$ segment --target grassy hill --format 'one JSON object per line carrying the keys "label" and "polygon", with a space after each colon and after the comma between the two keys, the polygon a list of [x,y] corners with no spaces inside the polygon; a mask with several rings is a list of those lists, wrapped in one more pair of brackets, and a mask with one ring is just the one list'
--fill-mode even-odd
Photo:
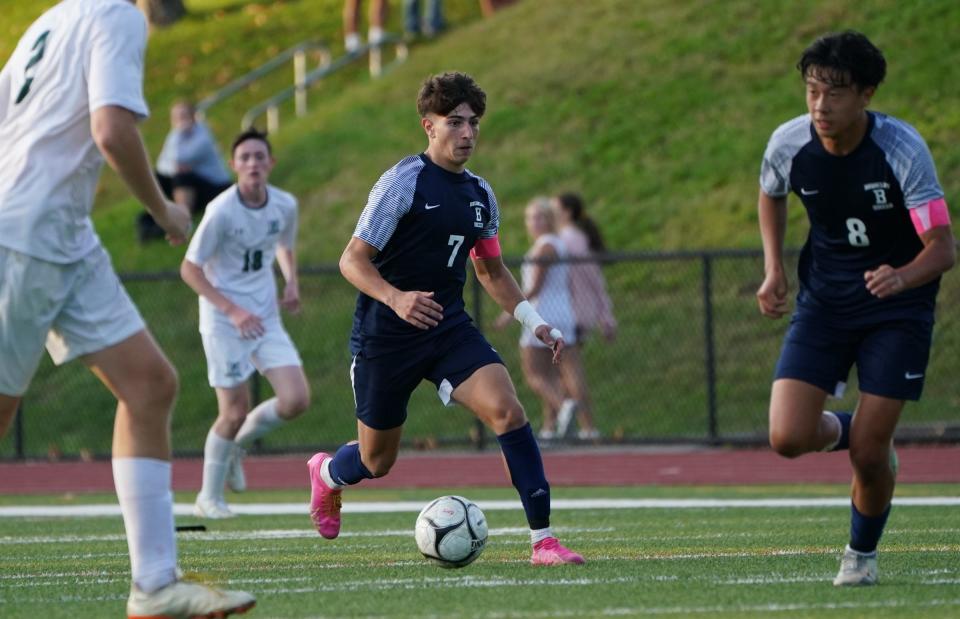
{"label": "grassy hill", "polygon": [[[488,111],[471,169],[491,180],[503,209],[502,241],[509,255],[523,252],[522,206],[531,196],[563,190],[580,190],[614,250],[759,248],[755,210],[759,161],[769,135],[779,123],[805,111],[802,87],[794,65],[802,49],[820,33],[849,27],[865,31],[888,56],[889,76],[874,99],[874,108],[906,118],[927,138],[949,199],[955,202],[960,188],[960,151],[952,147],[960,137],[960,57],[941,29],[960,20],[960,5],[950,1],[834,0],[783,3],[770,1],[528,0],[483,21],[474,0],[446,0],[452,30],[443,38],[416,46],[408,62],[376,81],[354,69],[311,92],[309,116],[298,120],[286,109],[275,142],[278,165],[271,180],[301,197],[300,255],[303,265],[333,262],[350,236],[370,187],[385,168],[426,145],[413,106],[419,83],[428,74],[453,68],[470,72],[488,92]],[[588,347],[586,352],[605,432],[652,436],[702,436],[704,400],[699,262],[620,266],[608,272],[623,332],[615,345]],[[259,4],[234,0],[194,0],[188,20],[151,36],[146,92],[155,114],[143,127],[152,153],[157,153],[167,128],[166,107],[178,96],[200,97],[297,41],[316,36],[339,46],[339,0],[302,0]],[[784,324],[758,320],[752,296],[761,268],[755,260],[717,265],[715,312],[727,325],[718,334],[719,397],[733,417],[720,431],[745,432],[762,426],[769,376]],[[297,427],[300,435],[336,441],[352,433],[348,415],[329,416],[328,411],[351,408],[344,358],[352,292],[336,275],[305,282],[304,297],[316,301],[301,320],[287,322],[303,353],[322,415]],[[214,408],[195,331],[196,300],[179,282],[129,286],[157,336],[181,370],[184,387],[175,430],[180,449],[197,449]],[[96,224],[120,271],[173,269],[184,250],[135,244],[131,222],[139,208],[107,174],[95,213]],[[960,325],[941,315],[930,393],[916,419],[931,421],[951,416],[960,398],[947,372],[960,338]],[[32,391],[32,407],[58,407],[92,379],[77,367],[51,375],[46,364]],[[278,78],[212,111],[211,122],[222,143],[228,143],[244,110],[290,78]],[[464,416],[451,417],[424,391],[413,402],[425,412],[411,418],[411,437],[464,426]],[[40,9],[25,1],[7,1],[14,7],[0,34],[0,54],[12,49],[14,21],[28,22]],[[63,422],[74,447],[102,447],[104,439],[79,416]],[[798,246],[806,233],[803,210],[792,201],[789,242]],[[515,331],[492,336],[515,372]],[[86,395],[82,406],[109,407],[109,394]],[[948,308],[960,298],[960,291],[946,287],[940,301]],[[521,384],[521,397],[536,417],[534,400]],[[488,303],[484,323],[494,315]]]}
{"label": "grassy hill", "polygon": [[[416,48],[409,61],[381,80],[370,80],[355,69],[310,93],[311,115],[296,121],[289,110],[283,113],[274,181],[303,197],[300,253],[306,263],[334,260],[347,240],[370,187],[382,171],[404,155],[424,147],[413,104],[422,77],[448,68],[469,71],[489,93],[489,104],[478,151],[469,167],[492,182],[504,209],[503,243],[511,254],[524,249],[520,207],[530,196],[565,189],[582,191],[611,244],[616,249],[661,249],[758,246],[755,210],[758,163],[769,134],[780,122],[805,111],[800,83],[793,67],[801,50],[819,33],[850,27],[866,32],[887,54],[890,75],[874,100],[874,108],[906,118],[927,138],[949,197],[960,190],[960,152],[952,147],[960,136],[960,109],[948,103],[960,99],[960,63],[949,38],[937,35],[938,24],[960,23],[960,5],[950,1],[836,0],[801,2],[606,0],[528,0],[483,21],[474,0],[448,0],[445,4],[453,28],[447,36]],[[192,0],[190,18],[150,37],[146,91],[154,113],[143,128],[154,156],[168,128],[166,109],[177,96],[197,99],[302,39],[317,37],[340,49],[339,0],[259,3],[236,0]],[[178,264],[180,252],[157,246],[141,248],[134,243],[130,223],[138,208],[108,174],[95,215],[100,232],[121,270],[163,269]],[[282,76],[211,111],[211,122],[222,143],[229,143],[243,111],[289,81],[286,67]],[[43,8],[31,2],[8,0],[12,10],[0,43],[0,56],[12,49],[18,31]],[[798,244],[804,236],[802,208],[792,209],[791,241]],[[391,25],[399,29],[399,3],[394,3]]]}

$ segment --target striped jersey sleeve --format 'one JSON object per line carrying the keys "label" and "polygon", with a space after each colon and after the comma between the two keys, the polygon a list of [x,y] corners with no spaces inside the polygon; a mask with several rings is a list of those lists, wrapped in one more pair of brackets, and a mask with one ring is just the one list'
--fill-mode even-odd
{"label": "striped jersey sleeve", "polygon": [[871,137],[884,152],[888,163],[900,183],[906,208],[912,208],[926,204],[931,201],[944,197],[944,193],[939,183],[933,159],[925,142],[916,129],[902,120],[875,112],[876,124]]}
{"label": "striped jersey sleeve", "polygon": [[760,176],[760,186],[763,192],[771,197],[778,198],[786,196],[790,191],[790,176],[791,166],[794,158],[801,148],[811,140],[809,114],[805,114],[784,123],[775,130],[770,139],[763,157]]}
{"label": "striped jersey sleeve", "polygon": [[411,208],[419,174],[425,165],[417,155],[405,158],[383,174],[372,189],[354,232],[353,236],[364,241],[382,251],[395,231],[400,220]]}
{"label": "striped jersey sleeve", "polygon": [[477,180],[477,181],[488,197],[490,209],[490,217],[488,222],[485,227],[480,231],[479,239],[491,239],[497,237],[500,220],[498,203],[493,190],[489,183],[483,178],[467,171],[470,176]]}

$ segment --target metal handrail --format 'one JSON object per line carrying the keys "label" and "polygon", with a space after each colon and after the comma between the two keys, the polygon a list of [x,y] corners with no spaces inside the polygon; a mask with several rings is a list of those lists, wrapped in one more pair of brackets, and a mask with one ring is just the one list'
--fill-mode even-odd
{"label": "metal handrail", "polygon": [[[293,86],[285,89],[249,109],[244,115],[241,121],[241,130],[249,128],[258,117],[266,112],[267,116],[267,133],[275,133],[279,127],[279,105],[293,97],[296,97],[296,116],[301,117],[306,114],[306,90],[313,84],[357,61],[365,55],[369,55],[369,69],[371,77],[379,77],[389,68],[406,60],[408,53],[406,42],[400,37],[389,34],[376,44],[364,44],[355,51],[344,55],[315,69],[306,75]],[[395,43],[395,59],[385,66],[382,61],[382,48]]]}
{"label": "metal handrail", "polygon": [[319,68],[330,64],[332,55],[327,45],[319,40],[308,40],[299,43],[275,56],[262,65],[234,80],[199,102],[196,107],[196,112],[198,119],[203,120],[207,112],[210,108],[276,69],[292,59],[294,64],[294,86],[304,83],[307,74],[306,61],[307,51],[320,50]]}

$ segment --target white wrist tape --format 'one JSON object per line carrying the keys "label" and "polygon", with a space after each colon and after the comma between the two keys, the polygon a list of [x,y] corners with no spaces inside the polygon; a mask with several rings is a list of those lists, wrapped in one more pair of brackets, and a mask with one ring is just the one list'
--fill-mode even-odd
{"label": "white wrist tape", "polygon": [[533,306],[526,299],[515,306],[514,316],[520,323],[533,334],[539,326],[547,324]]}

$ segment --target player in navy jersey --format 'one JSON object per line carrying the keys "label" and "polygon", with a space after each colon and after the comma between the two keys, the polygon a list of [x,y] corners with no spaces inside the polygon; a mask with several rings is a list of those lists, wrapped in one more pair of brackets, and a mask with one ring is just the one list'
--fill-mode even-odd
{"label": "player in navy jersey", "polygon": [[[796,306],[776,369],[769,410],[771,447],[789,459],[813,451],[848,449],[853,470],[850,541],[845,550],[834,585],[871,585],[877,582],[877,546],[889,513],[897,466],[891,439],[906,401],[920,398],[930,350],[936,296],[941,275],[955,263],[955,242],[944,197],[930,153],[918,132],[904,121],[866,109],[885,75],[885,57],[863,34],[849,31],[821,37],[805,50],[797,66],[805,83],[808,113],[783,124],[772,134],[763,159],[760,181],[759,218],[765,256],[765,277],[757,296],[762,315],[777,319],[788,312],[788,286],[782,258],[788,192],[793,191],[807,210],[811,228],[799,260]],[[860,395],[854,414],[823,410],[828,396],[841,396],[850,369],[857,365]]]}
{"label": "player in navy jersey", "polygon": [[560,331],[546,324],[525,298],[509,270],[504,266],[497,238],[499,221],[498,204],[489,183],[464,168],[475,147],[486,96],[471,77],[461,73],[447,73],[426,79],[416,102],[429,145],[424,153],[406,158],[382,175],[373,188],[355,231],[339,262],[344,277],[359,289],[351,343],[353,358],[351,371],[358,421],[358,440],[341,447],[334,456],[319,452],[308,461],[312,489],[311,514],[320,535],[332,539],[339,535],[341,488],[387,474],[397,458],[408,400],[413,390],[425,378],[434,383],[443,404],[459,403],[469,409],[496,434],[513,483],[519,494],[530,526],[533,565],[584,563],[583,557],[561,545],[550,529],[550,491],[538,446],[501,358],[476,328],[464,308],[463,291],[468,254],[481,283],[494,300],[554,350],[554,362],[560,361],[564,344]]}

